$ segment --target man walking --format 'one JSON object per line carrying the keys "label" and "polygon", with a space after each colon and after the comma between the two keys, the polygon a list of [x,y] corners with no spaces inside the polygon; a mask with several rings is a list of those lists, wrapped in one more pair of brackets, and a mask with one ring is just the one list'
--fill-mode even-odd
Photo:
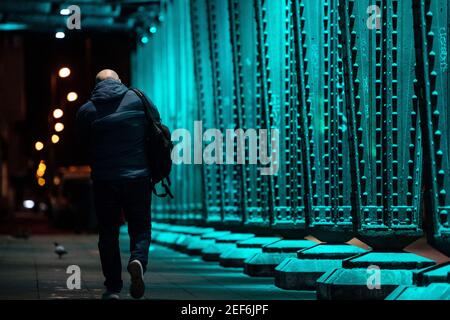
{"label": "man walking", "polygon": [[[130,239],[130,257],[127,269],[131,277],[130,295],[134,298],[141,298],[145,290],[143,276],[147,268],[148,254],[151,238],[151,192],[152,188],[146,143],[148,125],[141,99],[124,85],[115,71],[107,69],[97,73],[96,84],[89,101],[80,108],[76,117],[77,125],[82,143],[89,148],[91,172],[93,183],[95,207],[99,226],[99,240],[98,245],[106,289],[102,299],[118,299],[123,285],[121,274],[122,268],[119,244],[119,231],[122,211],[128,223],[128,231]],[[160,121],[160,117],[156,108],[151,104],[151,114],[155,120]]]}

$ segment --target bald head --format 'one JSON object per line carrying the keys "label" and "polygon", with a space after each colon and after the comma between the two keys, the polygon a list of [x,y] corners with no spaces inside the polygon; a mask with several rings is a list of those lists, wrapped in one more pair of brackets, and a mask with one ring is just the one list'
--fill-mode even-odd
{"label": "bald head", "polygon": [[96,83],[98,83],[102,81],[107,79],[111,79],[115,80],[120,81],[120,79],[118,75],[114,70],[108,69],[104,69],[97,74],[96,79]]}

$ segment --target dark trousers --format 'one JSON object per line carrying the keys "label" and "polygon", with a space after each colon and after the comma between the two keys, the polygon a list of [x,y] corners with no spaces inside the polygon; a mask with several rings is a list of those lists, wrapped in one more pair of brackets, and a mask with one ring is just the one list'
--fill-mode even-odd
{"label": "dark trousers", "polygon": [[93,181],[95,207],[98,221],[99,231],[99,240],[98,245],[103,273],[105,278],[104,283],[108,291],[120,292],[123,285],[121,274],[122,270],[119,242],[119,231],[122,220],[122,211],[128,223],[128,231],[130,239],[130,261],[138,259],[140,261],[145,271],[148,263],[148,255],[151,238],[151,185],[150,178],[145,178],[141,179],[134,179],[119,181]]}

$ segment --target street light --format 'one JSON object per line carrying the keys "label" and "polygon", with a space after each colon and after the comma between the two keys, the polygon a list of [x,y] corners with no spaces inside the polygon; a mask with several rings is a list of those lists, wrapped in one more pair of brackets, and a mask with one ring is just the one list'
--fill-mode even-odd
{"label": "street light", "polygon": [[60,139],[58,135],[54,134],[53,134],[51,138],[53,144],[54,142],[54,144],[58,143]]}
{"label": "street light", "polygon": [[46,181],[45,180],[44,178],[38,178],[38,185],[42,187],[45,186]]}
{"label": "street light", "polygon": [[34,208],[35,204],[33,200],[24,200],[23,203],[23,207],[27,209],[31,209]]}
{"label": "street light", "polygon": [[73,101],[77,100],[78,96],[76,92],[69,92],[67,95],[67,99],[69,102],[73,102]]}
{"label": "street light", "polygon": [[64,130],[64,126],[63,123],[58,122],[58,123],[55,124],[54,128],[56,132],[60,132]]}
{"label": "street light", "polygon": [[64,113],[63,112],[61,109],[55,109],[53,112],[53,117],[56,119],[58,119],[62,117]]}
{"label": "street light", "polygon": [[64,67],[60,69],[58,73],[61,78],[65,78],[69,76],[71,72],[70,68]]}
{"label": "street light", "polygon": [[53,178],[53,184],[56,186],[60,185],[61,181],[60,177],[56,176]]}
{"label": "street light", "polygon": [[60,15],[70,15],[71,11],[67,8],[64,8],[60,10]]}
{"label": "street light", "polygon": [[44,161],[42,160],[41,160],[38,166],[38,169],[36,171],[36,176],[39,177],[43,177],[45,173],[47,167],[46,166]]}
{"label": "street light", "polygon": [[44,145],[41,141],[37,141],[35,144],[35,148],[37,151],[41,151],[44,147]]}
{"label": "street light", "polygon": [[56,32],[55,36],[57,39],[61,39],[65,38],[65,33],[60,31],[58,32]]}

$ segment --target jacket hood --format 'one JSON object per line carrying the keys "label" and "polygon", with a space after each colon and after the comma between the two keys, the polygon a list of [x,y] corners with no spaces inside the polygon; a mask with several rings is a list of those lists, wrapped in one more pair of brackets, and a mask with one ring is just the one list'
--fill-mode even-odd
{"label": "jacket hood", "polygon": [[92,92],[90,100],[95,103],[102,103],[118,99],[123,97],[128,90],[128,88],[120,82],[116,80],[111,79],[107,79],[102,81],[97,84]]}

